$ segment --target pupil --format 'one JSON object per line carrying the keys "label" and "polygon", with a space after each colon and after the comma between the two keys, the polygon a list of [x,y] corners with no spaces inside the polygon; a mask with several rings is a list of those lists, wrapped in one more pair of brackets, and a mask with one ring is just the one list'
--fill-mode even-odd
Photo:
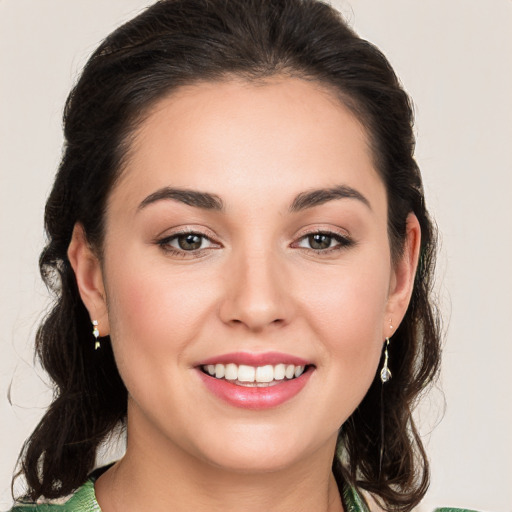
{"label": "pupil", "polygon": [[315,235],[310,235],[309,239],[310,245],[313,249],[325,249],[330,247],[331,242],[331,238],[329,235],[321,234],[313,234]]}
{"label": "pupil", "polygon": [[185,250],[189,250],[200,249],[202,241],[202,237],[198,235],[194,234],[186,234],[188,235],[183,235],[178,238],[178,242],[181,249]]}

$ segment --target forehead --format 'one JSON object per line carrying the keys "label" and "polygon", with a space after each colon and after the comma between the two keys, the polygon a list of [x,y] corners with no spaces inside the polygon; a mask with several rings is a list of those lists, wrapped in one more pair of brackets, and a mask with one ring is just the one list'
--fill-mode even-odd
{"label": "forehead", "polygon": [[211,192],[227,198],[245,195],[252,198],[276,195],[284,198],[306,189],[344,184],[367,188],[383,187],[374,167],[366,130],[358,120],[329,89],[316,83],[296,78],[281,77],[255,83],[238,80],[218,82],[205,82],[183,87],[157,102],[135,131],[129,156],[120,180],[112,194],[111,200],[121,197],[124,204],[134,204],[156,189],[166,186],[189,188]]}

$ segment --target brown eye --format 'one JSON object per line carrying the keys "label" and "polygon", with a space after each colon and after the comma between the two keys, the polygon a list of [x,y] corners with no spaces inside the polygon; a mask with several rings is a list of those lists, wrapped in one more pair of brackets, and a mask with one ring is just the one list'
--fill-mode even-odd
{"label": "brown eye", "polygon": [[350,238],[337,233],[327,231],[325,232],[316,232],[308,234],[300,238],[298,242],[294,245],[297,247],[313,251],[319,254],[323,253],[327,254],[339,250],[347,248],[353,245],[354,241]]}
{"label": "brown eye", "polygon": [[313,234],[308,236],[308,241],[311,248],[317,250],[328,249],[331,245],[333,237],[329,235],[321,233],[316,233],[318,234]]}
{"label": "brown eye", "polygon": [[157,241],[157,243],[164,251],[183,256],[189,253],[189,255],[197,255],[206,249],[217,248],[220,246],[215,243],[207,236],[199,232],[184,232],[169,236]]}
{"label": "brown eye", "polygon": [[176,239],[178,243],[179,248],[186,251],[196,250],[200,248],[202,244],[203,240],[203,236],[192,233],[188,233],[190,234],[179,235]]}

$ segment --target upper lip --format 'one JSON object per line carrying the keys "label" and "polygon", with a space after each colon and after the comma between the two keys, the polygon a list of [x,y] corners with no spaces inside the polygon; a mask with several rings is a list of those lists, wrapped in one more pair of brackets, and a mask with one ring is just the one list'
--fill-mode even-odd
{"label": "upper lip", "polygon": [[245,352],[236,352],[234,353],[228,353],[208,358],[199,362],[196,366],[202,366],[218,364],[227,364],[232,363],[238,365],[244,365],[257,367],[266,365],[289,364],[297,366],[305,366],[311,364],[310,362],[302,358],[288,354],[276,352],[253,353]]}

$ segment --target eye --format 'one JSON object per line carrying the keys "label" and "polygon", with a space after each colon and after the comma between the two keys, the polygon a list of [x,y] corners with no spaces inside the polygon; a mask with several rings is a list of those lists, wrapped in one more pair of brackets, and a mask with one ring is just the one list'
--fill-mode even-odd
{"label": "eye", "polygon": [[177,233],[166,237],[157,242],[160,247],[167,252],[178,255],[186,256],[186,253],[200,253],[205,249],[218,247],[218,244],[214,243],[210,238],[202,233],[189,231]]}
{"label": "eye", "polygon": [[[336,241],[333,236],[323,233],[315,233],[303,238],[302,242],[306,242],[310,248],[317,250],[322,250],[327,249],[331,247],[333,242],[337,242]],[[299,246],[304,246],[303,244]]]}
{"label": "eye", "polygon": [[330,252],[334,250],[339,250],[353,245],[353,241],[346,236],[331,232],[321,232],[317,232],[308,234],[300,238],[296,245],[298,247],[312,250],[316,252]]}
{"label": "eye", "polygon": [[174,241],[179,249],[187,251],[200,249],[205,241],[205,237],[201,235],[194,233],[186,233],[188,234],[177,235],[173,240],[169,242],[172,247]]}

